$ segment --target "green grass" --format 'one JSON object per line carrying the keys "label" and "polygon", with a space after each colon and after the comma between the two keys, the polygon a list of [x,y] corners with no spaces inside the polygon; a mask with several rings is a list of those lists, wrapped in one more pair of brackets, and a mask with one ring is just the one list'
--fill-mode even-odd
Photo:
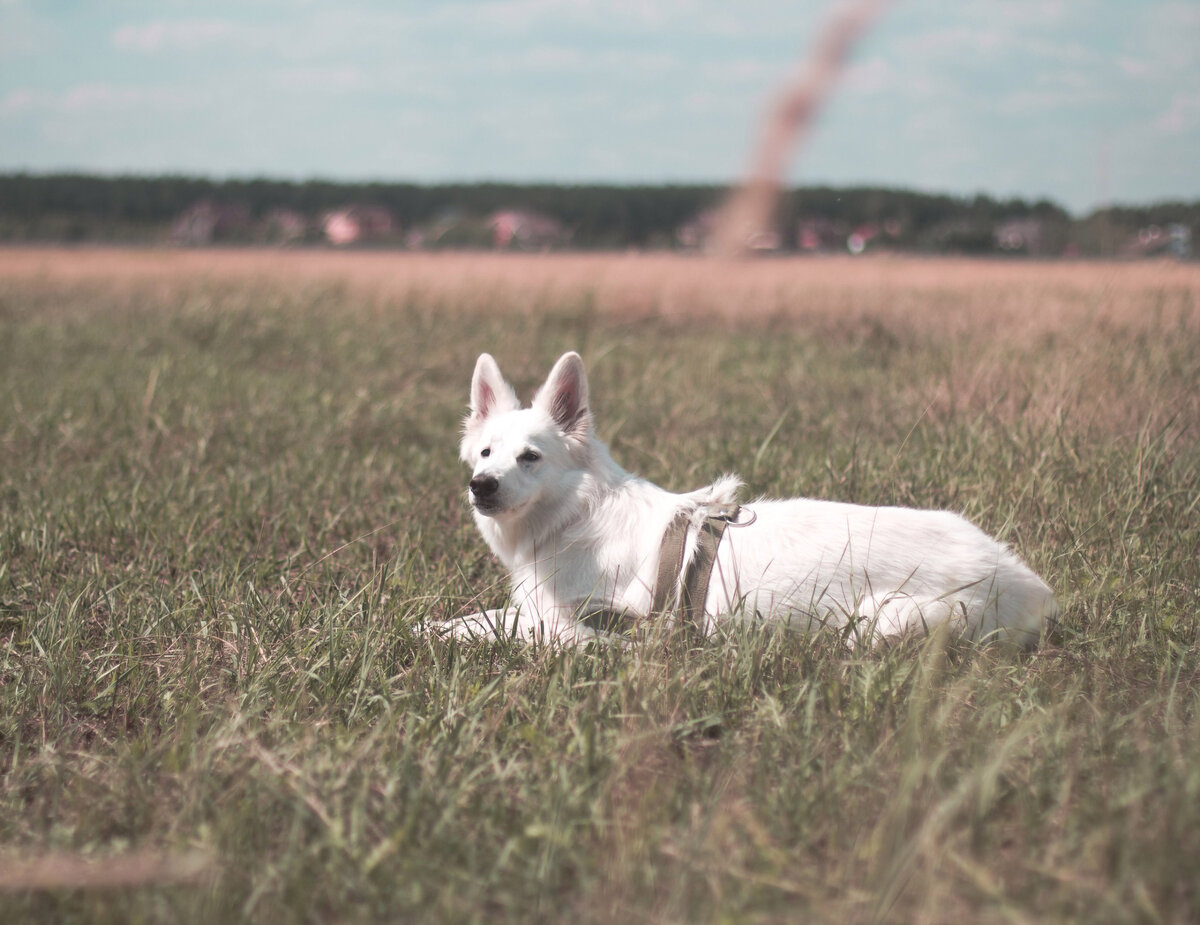
{"label": "green grass", "polygon": [[[175,288],[72,286],[52,281],[0,281],[0,876],[0,922],[752,921],[1193,922],[1200,918],[1200,350],[1192,292],[1143,290],[1100,323],[1088,306],[1010,337],[978,324],[904,327],[894,313],[736,326],[605,319],[581,297],[532,316],[448,309],[414,300],[359,304],[347,289],[197,283]],[[1013,544],[1057,589],[1065,613],[1061,635],[1030,657],[967,649],[938,638],[855,652],[835,638],[735,627],[691,650],[674,637],[628,647],[558,651],[438,640],[428,623],[504,599],[504,580],[469,519],[456,441],[475,355],[488,349],[526,396],[564,349],[579,349],[589,362],[599,431],[623,465],[674,489],[694,488],[724,471],[741,471],[753,493],[955,508]],[[81,858],[146,864],[134,883],[33,889],[34,872]]]}

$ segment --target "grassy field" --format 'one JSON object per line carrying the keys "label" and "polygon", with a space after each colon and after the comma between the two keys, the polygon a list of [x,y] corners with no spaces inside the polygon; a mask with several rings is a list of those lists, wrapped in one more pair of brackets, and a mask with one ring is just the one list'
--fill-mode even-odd
{"label": "grassy field", "polygon": [[[1200,904],[1200,266],[831,259],[726,265],[668,257],[529,257],[0,251],[0,922],[1091,922],[1197,922]],[[561,351],[575,348],[588,360],[599,433],[625,467],[679,490],[737,470],[755,493],[955,508],[1011,543],[1060,593],[1062,633],[1029,657],[963,648],[938,638],[855,652],[835,638],[734,627],[690,650],[681,639],[567,651],[439,640],[430,622],[504,600],[503,577],[469,520],[456,441],[475,355],[488,349],[527,396]]]}

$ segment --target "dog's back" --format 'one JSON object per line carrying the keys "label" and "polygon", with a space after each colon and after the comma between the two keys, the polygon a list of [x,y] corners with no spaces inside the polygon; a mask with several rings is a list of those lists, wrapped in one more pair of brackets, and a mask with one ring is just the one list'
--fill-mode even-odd
{"label": "dog's back", "polygon": [[1023,645],[1036,643],[1044,623],[1058,613],[1051,589],[1009,549],[955,513],[892,507],[869,507],[825,501],[795,499],[751,503],[756,520],[747,528],[727,531],[719,553],[707,605],[711,613],[743,611],[806,626],[858,624],[864,633],[887,636],[928,629],[953,619],[970,639],[1005,638]]}

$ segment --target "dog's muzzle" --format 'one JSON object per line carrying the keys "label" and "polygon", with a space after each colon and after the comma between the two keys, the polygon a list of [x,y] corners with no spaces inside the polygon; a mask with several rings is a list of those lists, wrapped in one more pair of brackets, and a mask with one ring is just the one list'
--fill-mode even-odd
{"label": "dog's muzzle", "polygon": [[471,500],[475,507],[482,511],[494,510],[497,505],[500,483],[497,477],[489,475],[477,475],[470,480],[469,485]]}

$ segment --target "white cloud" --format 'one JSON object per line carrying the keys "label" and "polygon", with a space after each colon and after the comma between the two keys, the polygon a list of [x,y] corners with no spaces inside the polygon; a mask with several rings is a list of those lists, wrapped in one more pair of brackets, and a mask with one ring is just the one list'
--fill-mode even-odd
{"label": "white cloud", "polygon": [[846,88],[854,92],[865,95],[873,95],[895,89],[900,79],[893,64],[881,57],[876,56],[869,59],[853,63],[847,68],[843,78]]}
{"label": "white cloud", "polygon": [[1136,37],[1141,57],[1153,63],[1153,75],[1167,80],[1196,82],[1200,76],[1200,56],[1196,55],[1200,43],[1200,3],[1178,4],[1171,3],[1149,13],[1144,20],[1139,22],[1139,31]]}
{"label": "white cloud", "polygon": [[1193,2],[1171,2],[1163,5],[1161,9],[1161,16],[1164,21],[1176,28],[1193,30],[1200,29],[1200,8]]}
{"label": "white cloud", "polygon": [[979,7],[988,18],[998,17],[1008,23],[1023,28],[1042,28],[1063,23],[1081,12],[1085,4],[1077,1],[1069,3],[1064,0],[1009,0],[1002,4],[984,3]]}
{"label": "white cloud", "polygon": [[1076,109],[1082,106],[1104,102],[1107,97],[1102,90],[1073,88],[1062,86],[1036,86],[1020,89],[1005,95],[996,100],[994,107],[996,111],[1011,115],[1026,115],[1038,112]]}
{"label": "white cloud", "polygon": [[1140,79],[1151,75],[1153,71],[1152,66],[1145,60],[1137,57],[1129,56],[1122,56],[1117,59],[1117,64],[1122,73],[1132,78]]}
{"label": "white cloud", "polygon": [[204,102],[204,92],[169,88],[119,86],[101,83],[82,83],[58,92],[38,89],[20,88],[10,91],[0,103],[0,112],[13,114],[43,112],[63,114],[69,113],[107,112],[164,108],[177,109],[195,106]]}
{"label": "white cloud", "polygon": [[279,89],[306,91],[327,91],[341,92],[365,89],[371,85],[371,80],[360,68],[352,66],[335,66],[329,67],[286,68],[275,72],[270,79],[271,84]]}
{"label": "white cloud", "polygon": [[45,31],[32,11],[20,0],[0,0],[0,15],[4,16],[0,24],[0,60],[16,56],[37,54],[44,46],[46,39]]}
{"label": "white cloud", "polygon": [[558,45],[538,45],[521,54],[514,56],[513,63],[532,70],[543,71],[555,71],[567,69],[575,69],[588,62],[588,57],[577,47]]}
{"label": "white cloud", "polygon": [[480,32],[510,36],[572,32],[611,36],[635,36],[670,41],[690,36],[720,36],[726,39],[777,38],[782,30],[799,41],[812,23],[825,15],[830,0],[809,0],[805,3],[781,3],[777,0],[742,0],[737,5],[709,0],[577,0],[460,0],[426,5],[410,16],[412,24],[425,28],[450,28],[458,32]]}
{"label": "white cloud", "polygon": [[161,21],[147,23],[124,25],[112,33],[112,44],[119,50],[153,53],[175,49],[192,49],[217,42],[226,43],[237,31],[237,26],[226,20],[197,20]]}
{"label": "white cloud", "polygon": [[898,46],[909,55],[921,57],[951,53],[956,55],[993,53],[1008,43],[1008,38],[996,29],[982,29],[967,25],[955,25],[921,32],[898,40]]}
{"label": "white cloud", "polygon": [[782,70],[777,63],[757,58],[741,57],[703,63],[699,69],[699,73],[704,81],[727,87],[744,87],[748,85],[757,86],[765,81],[772,80],[779,84],[786,75],[786,70]]}
{"label": "white cloud", "polygon": [[44,92],[27,88],[19,88],[10,91],[0,103],[0,112],[7,113],[24,113],[43,108],[49,95]]}
{"label": "white cloud", "polygon": [[1155,119],[1154,127],[1161,132],[1168,134],[1178,134],[1200,126],[1200,93],[1193,93],[1176,92],[1173,97],[1170,106]]}

